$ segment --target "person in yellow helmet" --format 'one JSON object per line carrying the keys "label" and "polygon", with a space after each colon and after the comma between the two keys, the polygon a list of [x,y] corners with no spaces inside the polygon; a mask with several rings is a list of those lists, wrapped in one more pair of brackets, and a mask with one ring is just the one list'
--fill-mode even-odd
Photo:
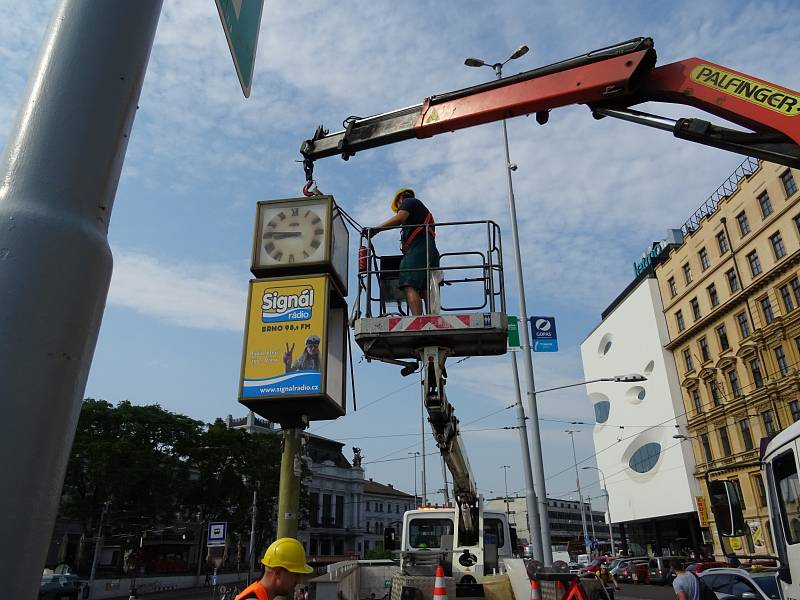
{"label": "person in yellow helmet", "polygon": [[234,600],[269,600],[279,596],[292,597],[294,589],[302,580],[304,576],[314,572],[313,568],[306,564],[305,552],[300,542],[293,538],[284,537],[277,540],[268,547],[261,562],[264,566],[264,573],[263,577],[246,588]]}
{"label": "person in yellow helmet", "polygon": [[[401,231],[401,248],[404,255],[400,263],[399,288],[404,289],[410,313],[414,315],[422,315],[422,300],[426,298],[427,293],[429,269],[439,268],[439,253],[435,243],[435,224],[432,214],[422,202],[415,197],[415,192],[409,188],[400,188],[395,192],[391,204],[391,209],[396,214],[380,224],[378,228],[405,226]],[[380,232],[371,230],[372,236]]]}

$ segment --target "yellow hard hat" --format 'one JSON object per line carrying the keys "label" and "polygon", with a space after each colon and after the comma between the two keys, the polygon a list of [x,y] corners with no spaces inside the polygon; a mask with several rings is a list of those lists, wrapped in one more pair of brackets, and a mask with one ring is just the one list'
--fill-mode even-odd
{"label": "yellow hard hat", "polygon": [[399,211],[400,197],[403,193],[410,192],[413,196],[415,191],[409,188],[402,187],[397,190],[394,195],[391,205],[391,209],[394,213]]}
{"label": "yellow hard hat", "polygon": [[277,540],[268,547],[261,561],[265,566],[273,568],[277,567],[281,567],[291,572],[296,573],[309,574],[314,572],[313,568],[306,564],[306,558],[304,549],[300,542],[293,538],[284,537]]}

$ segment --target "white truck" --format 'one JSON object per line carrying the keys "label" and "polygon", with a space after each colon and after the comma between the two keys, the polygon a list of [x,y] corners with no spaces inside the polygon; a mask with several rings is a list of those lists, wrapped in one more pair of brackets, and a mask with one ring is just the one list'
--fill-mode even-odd
{"label": "white truck", "polygon": [[[764,451],[760,464],[762,468],[767,495],[772,537],[778,556],[750,556],[734,555],[738,558],[776,558],[779,565],[777,577],[784,600],[800,600],[800,480],[798,476],[800,452],[800,421],[785,429],[769,442]],[[745,521],[740,498],[732,482],[720,479],[711,479],[715,471],[710,471],[706,477],[717,527],[721,538],[751,536],[750,529]]]}

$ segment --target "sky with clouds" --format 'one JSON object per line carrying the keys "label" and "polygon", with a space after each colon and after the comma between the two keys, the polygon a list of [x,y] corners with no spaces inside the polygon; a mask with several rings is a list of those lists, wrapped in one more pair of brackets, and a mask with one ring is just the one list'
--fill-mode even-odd
{"label": "sky with clouds", "polygon": [[[212,0],[166,0],[163,10],[116,199],[109,236],[116,263],[86,396],[153,404],[203,420],[246,413],[236,401],[255,201],[299,196],[303,181],[298,148],[320,123],[336,132],[349,115],[367,116],[418,103],[426,97],[493,79],[493,71],[462,66],[466,56],[501,61],[524,42],[532,51],[504,68],[508,75],[639,36],[653,36],[660,64],[697,56],[793,89],[800,89],[800,48],[792,42],[800,25],[800,5],[794,2],[668,2],[499,0],[495,2],[363,1],[266,2],[250,99],[243,99]],[[579,344],[600,320],[600,313],[632,279],[632,263],[670,227],[679,227],[741,162],[743,157],[673,139],[670,134],[608,119],[595,121],[584,106],[554,110],[546,127],[524,116],[508,122],[512,161],[520,167],[514,174],[529,314],[554,315],[558,322],[560,353],[534,356],[537,388],[546,388],[582,381]],[[385,220],[392,191],[401,185],[413,187],[439,220],[494,219],[505,231],[509,311],[516,307],[501,128],[495,123],[425,140],[406,142],[361,153],[346,162],[331,157],[316,164],[318,185],[364,225]],[[355,374],[358,408],[337,421],[312,424],[312,432],[362,449],[368,477],[413,491],[413,462],[407,453],[421,450],[418,381],[402,378],[396,367],[362,361],[356,348]],[[487,495],[503,494],[503,464],[510,464],[509,492],[523,491],[519,440],[511,405],[515,399],[508,356],[450,363],[448,393],[459,415],[480,489]],[[53,0],[23,3],[0,0],[0,145],[7,141],[54,4]],[[582,387],[541,395],[539,408],[549,493],[567,498],[575,488],[566,420],[593,421],[593,412]],[[441,487],[441,469],[430,434],[426,440],[429,491]],[[575,439],[580,460],[592,456],[591,426],[580,426]],[[646,110],[674,118],[699,114],[682,106],[645,106]],[[584,472],[588,496],[601,495],[592,472]],[[447,237],[440,236],[440,249],[449,250]]]}

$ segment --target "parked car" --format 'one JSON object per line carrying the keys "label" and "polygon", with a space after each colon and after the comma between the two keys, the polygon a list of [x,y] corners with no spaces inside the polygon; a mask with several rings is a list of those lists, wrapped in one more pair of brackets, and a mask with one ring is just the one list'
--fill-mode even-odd
{"label": "parked car", "polygon": [[703,562],[697,562],[691,563],[686,566],[686,570],[698,574],[710,568],[725,568],[730,566],[727,562],[715,561],[705,561]]}
{"label": "parked car", "polygon": [[670,565],[670,561],[676,559],[683,561],[685,563],[689,561],[688,557],[682,556],[670,556],[666,557],[654,557],[650,558],[648,566],[649,574],[649,583],[661,585],[671,584],[675,577],[675,574]]}
{"label": "parked car", "polygon": [[761,571],[753,573],[740,568],[710,568],[702,572],[699,576],[715,593],[720,600],[739,598],[747,600],[779,600],[781,596],[778,584],[776,571]]}
{"label": "parked car", "polygon": [[649,583],[649,560],[644,560],[642,561],[632,563],[633,572],[632,577],[632,581],[637,584],[644,584]]}
{"label": "parked car", "polygon": [[618,581],[632,581],[632,575],[634,571],[633,567],[631,566],[634,561],[647,561],[649,557],[623,557],[614,560],[609,568],[610,571]]}
{"label": "parked car", "polygon": [[77,575],[71,574],[43,574],[41,581],[39,594],[38,596],[39,600],[78,600],[81,590],[81,584]]}

